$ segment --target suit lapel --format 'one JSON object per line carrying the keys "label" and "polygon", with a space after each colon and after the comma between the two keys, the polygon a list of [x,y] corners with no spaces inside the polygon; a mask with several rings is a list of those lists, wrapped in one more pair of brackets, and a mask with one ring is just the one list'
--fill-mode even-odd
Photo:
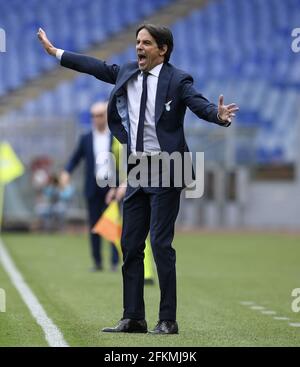
{"label": "suit lapel", "polygon": [[125,71],[117,82],[113,91],[115,93],[119,90],[124,87],[124,86],[131,77],[139,72],[140,72],[137,63],[133,63],[135,64],[130,65],[130,67]]}
{"label": "suit lapel", "polygon": [[157,88],[155,104],[155,124],[157,124],[163,111],[165,106],[165,102],[167,97],[168,87],[171,77],[172,73],[171,68],[168,64],[164,64],[161,70],[159,75]]}
{"label": "suit lapel", "polygon": [[[165,103],[167,95],[169,83],[172,75],[172,67],[168,64],[164,64],[160,72],[158,80],[157,90],[155,104],[155,123],[157,124],[162,113],[165,107]],[[133,63],[123,74],[117,82],[110,96],[116,95],[118,91],[122,89],[129,79],[134,75],[140,72],[137,63]]]}

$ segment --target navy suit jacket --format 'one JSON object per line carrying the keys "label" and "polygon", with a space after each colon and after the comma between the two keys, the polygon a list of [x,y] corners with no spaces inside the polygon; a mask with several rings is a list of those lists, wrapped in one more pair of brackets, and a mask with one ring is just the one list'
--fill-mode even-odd
{"label": "navy suit jacket", "polygon": [[[97,184],[95,174],[95,163],[93,147],[93,136],[92,132],[88,132],[90,133],[84,134],[80,137],[79,142],[70,159],[64,169],[71,174],[83,158],[85,162],[84,173],[84,193],[87,199],[90,199],[96,196],[103,196],[108,190],[108,188],[100,188]],[[111,142],[110,146],[112,146],[112,138]]]}
{"label": "navy suit jacket", "polygon": [[[182,154],[189,151],[184,134],[184,118],[187,107],[200,118],[213,123],[226,127],[230,126],[230,122],[224,123],[217,118],[217,106],[206,99],[201,93],[197,92],[193,86],[193,78],[185,72],[175,67],[169,63],[165,63],[163,66],[159,75],[155,107],[155,120],[157,137],[162,151],[170,153],[177,152]],[[61,65],[75,70],[95,76],[99,80],[115,85],[111,93],[108,106],[108,121],[109,127],[113,135],[124,145],[129,143],[130,126],[127,105],[126,84],[129,79],[140,72],[138,66],[138,62],[129,62],[120,66],[115,64],[109,65],[105,62],[95,58],[65,51],[62,56]],[[171,101],[169,110],[165,104]]]}

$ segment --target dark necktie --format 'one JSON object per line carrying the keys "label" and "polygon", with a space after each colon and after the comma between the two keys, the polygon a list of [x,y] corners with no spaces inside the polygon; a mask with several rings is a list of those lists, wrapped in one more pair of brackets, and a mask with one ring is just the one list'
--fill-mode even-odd
{"label": "dark necktie", "polygon": [[147,80],[149,73],[147,72],[143,72],[143,80],[142,91],[140,107],[139,119],[138,126],[136,144],[136,152],[144,152],[144,128],[145,116],[147,97]]}

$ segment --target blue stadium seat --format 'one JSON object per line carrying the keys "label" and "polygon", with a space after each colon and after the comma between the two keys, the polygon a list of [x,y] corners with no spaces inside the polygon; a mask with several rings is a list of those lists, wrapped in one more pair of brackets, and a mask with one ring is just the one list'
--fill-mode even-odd
{"label": "blue stadium seat", "polygon": [[83,51],[98,42],[102,42],[109,36],[121,31],[127,26],[143,20],[145,16],[149,15],[173,0],[158,0],[142,2],[135,0],[75,0],[61,0],[58,7],[57,2],[50,0],[46,0],[42,2],[38,0],[29,0],[25,2],[20,0],[12,0],[8,1],[0,1],[0,27],[5,29],[7,35],[8,55],[0,55],[4,64],[4,69],[0,74],[0,95],[20,87],[30,80],[35,78],[44,72],[53,69],[57,64],[55,60],[44,53],[36,38],[36,32],[40,26],[46,30],[49,37],[58,47],[75,51]]}
{"label": "blue stadium seat", "polygon": [[[291,29],[299,26],[300,13],[299,0],[222,0],[208,2],[206,6],[193,12],[172,25],[175,42],[175,47],[171,59],[172,63],[193,75],[196,88],[213,101],[217,102],[219,94],[224,93],[225,101],[235,101],[241,108],[236,122],[237,126],[253,128],[256,133],[255,137],[256,157],[259,162],[290,161],[296,153],[294,127],[295,120],[299,119],[300,61],[299,55],[291,51]],[[57,65],[57,61],[43,53],[40,46],[36,41],[35,34],[39,24],[46,29],[50,37],[59,47],[79,51],[83,51],[95,43],[103,41],[109,36],[121,31],[129,25],[141,21],[160,7],[169,4],[172,0],[155,0],[149,1],[125,0],[62,0],[59,7],[52,1],[29,0],[25,2],[20,0],[0,1],[0,18],[9,38],[8,45],[17,45],[6,54],[1,55],[3,62],[0,66],[0,96]],[[112,87],[87,76],[78,76],[75,81],[63,83],[52,92],[47,92],[38,99],[25,105],[24,112],[28,115],[42,112],[49,113],[53,105],[55,114],[68,115],[77,115],[84,124],[89,122],[89,105],[96,100],[107,100]],[[135,57],[135,49],[133,45],[123,52],[115,55],[107,62],[120,64]],[[237,146],[236,154],[239,160],[244,163],[253,159],[241,141]],[[190,112],[186,117],[189,125],[193,124],[194,118]],[[25,32],[25,41],[21,36]]]}

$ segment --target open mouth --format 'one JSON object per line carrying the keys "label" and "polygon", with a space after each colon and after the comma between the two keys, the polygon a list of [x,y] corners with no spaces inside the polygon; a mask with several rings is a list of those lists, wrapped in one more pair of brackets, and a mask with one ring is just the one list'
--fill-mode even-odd
{"label": "open mouth", "polygon": [[146,61],[146,56],[143,54],[138,54],[138,61],[139,65],[144,65]]}

